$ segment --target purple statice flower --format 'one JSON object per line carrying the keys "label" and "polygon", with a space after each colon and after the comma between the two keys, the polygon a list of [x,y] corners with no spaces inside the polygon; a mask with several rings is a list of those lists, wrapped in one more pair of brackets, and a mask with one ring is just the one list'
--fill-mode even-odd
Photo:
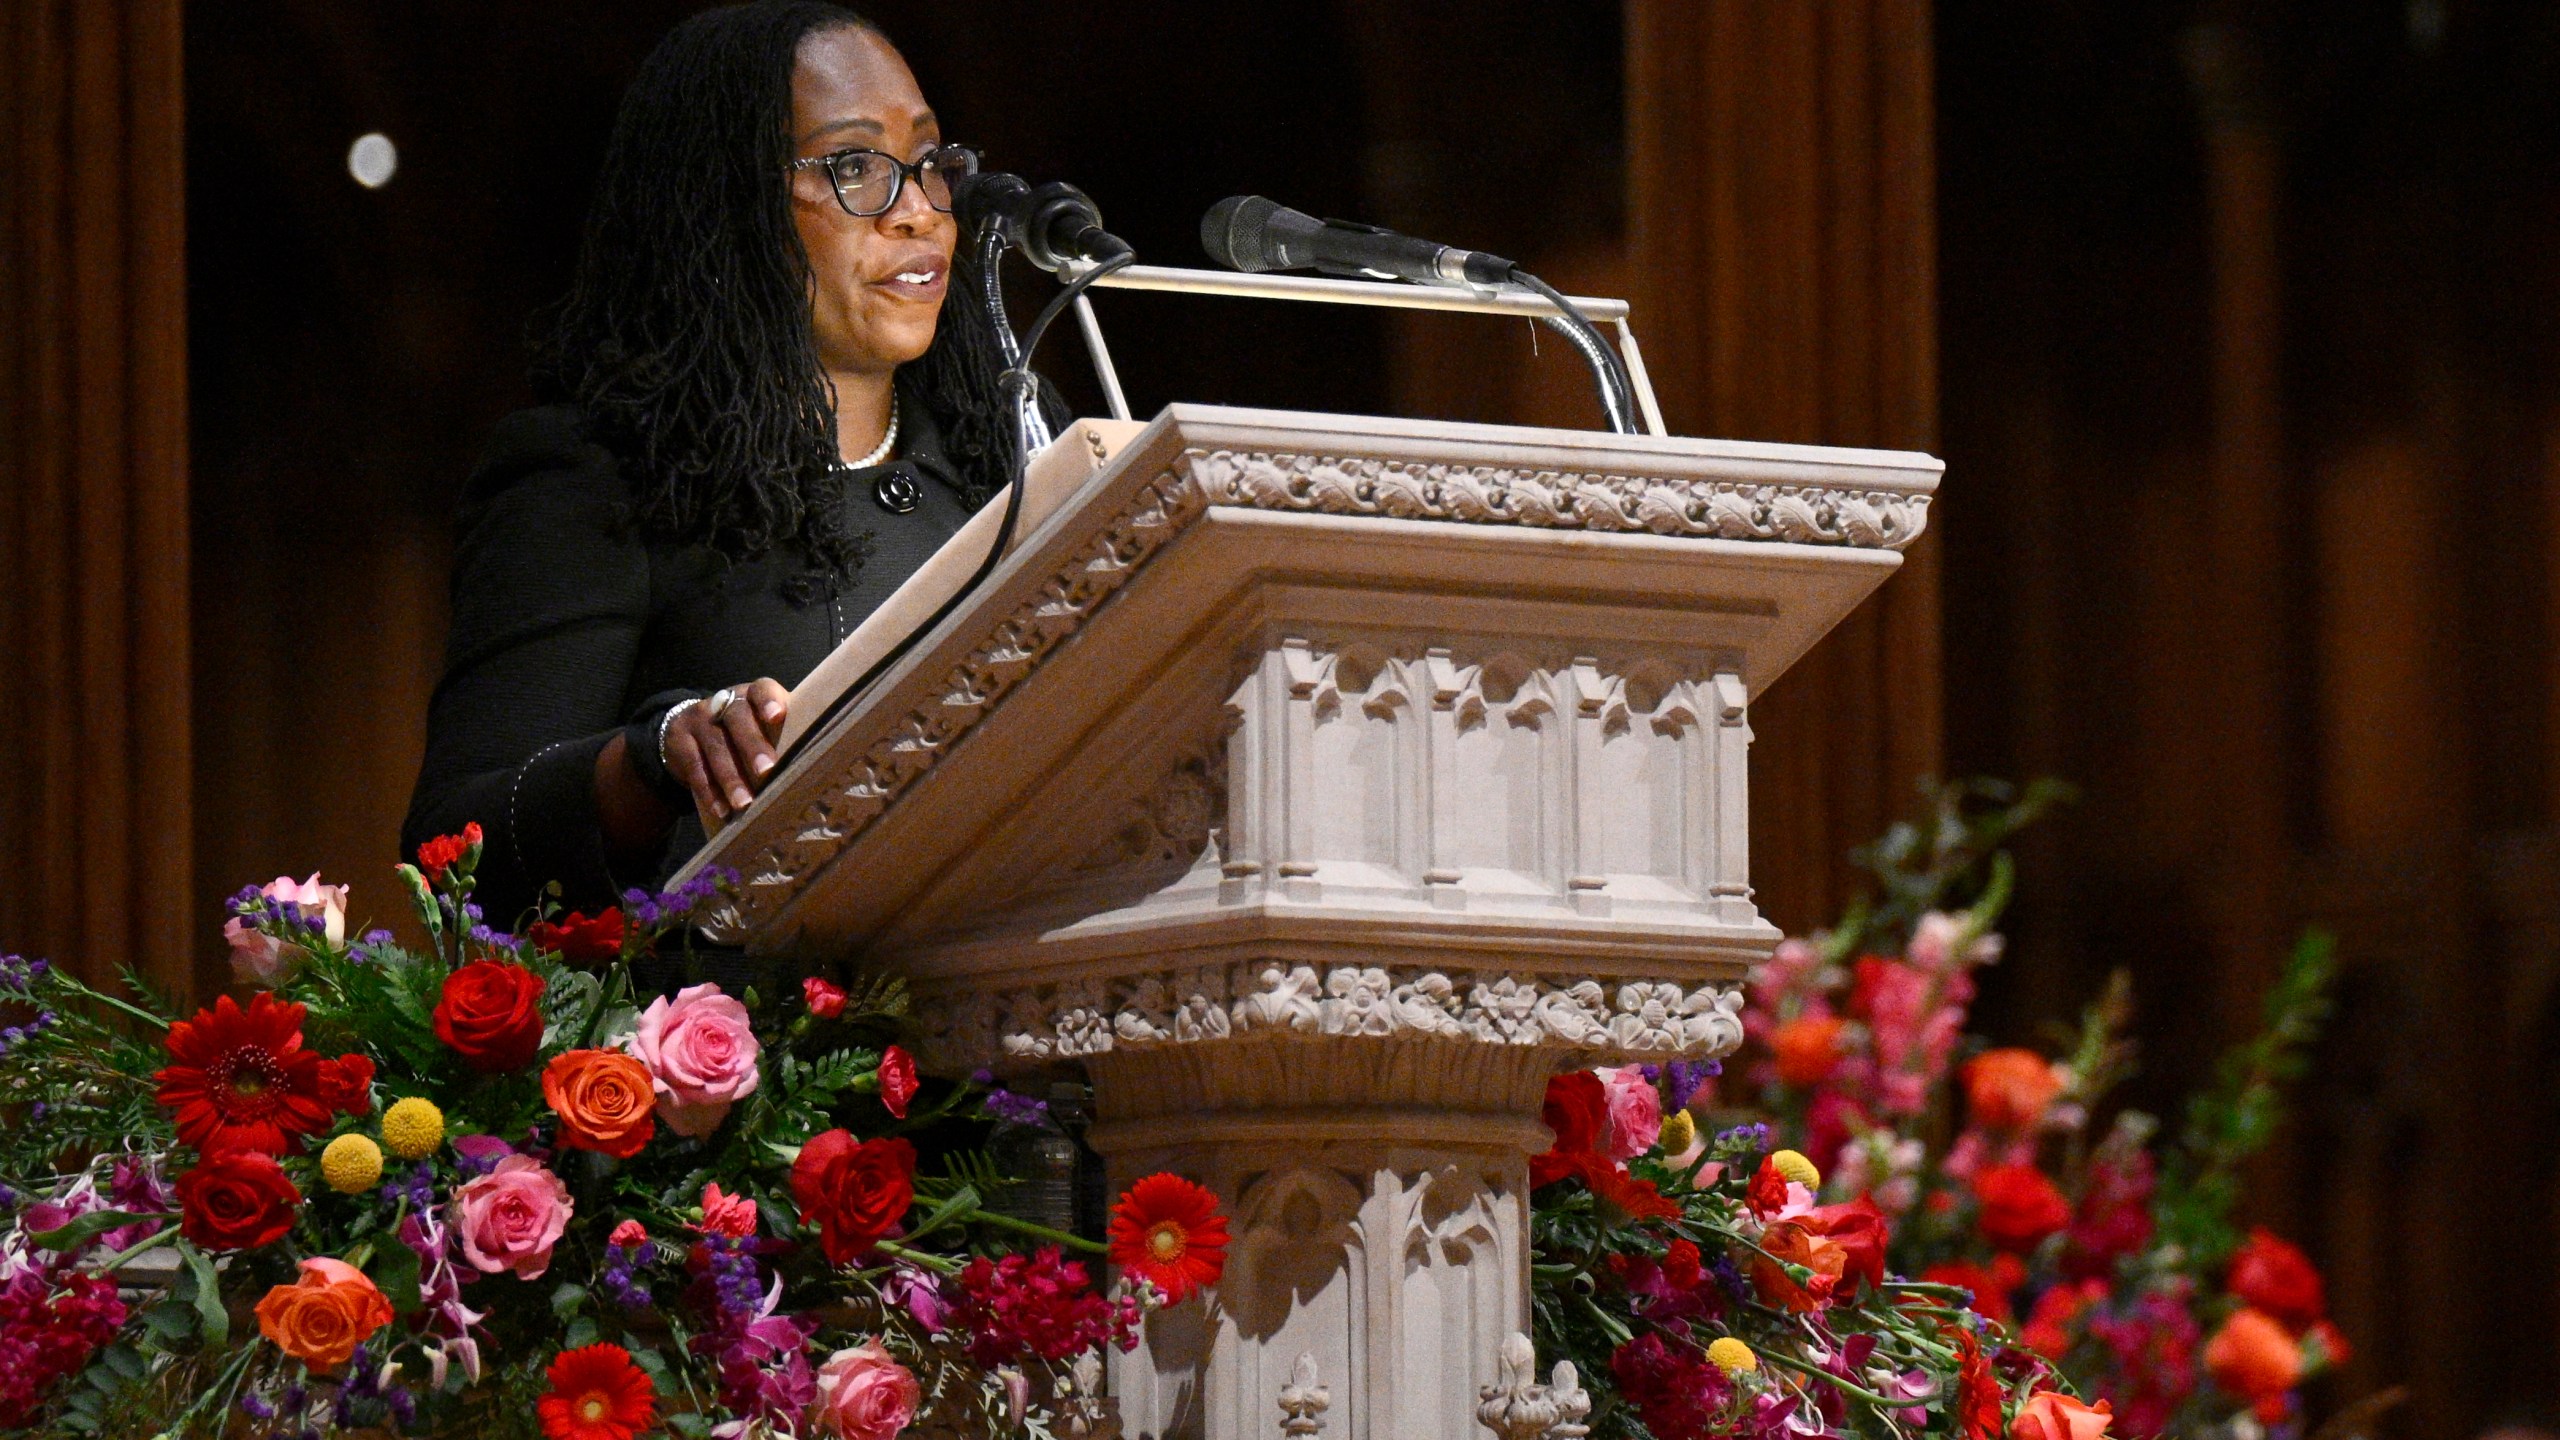
{"label": "purple statice flower", "polygon": [[652,1292],[647,1282],[635,1276],[635,1269],[645,1269],[655,1258],[654,1242],[643,1240],[637,1247],[629,1247],[608,1243],[604,1263],[599,1272],[600,1286],[608,1297],[627,1310],[645,1310],[652,1302]]}
{"label": "purple statice flower", "polygon": [[1733,1127],[1718,1133],[1712,1140],[1709,1154],[1722,1157],[1765,1153],[1771,1146],[1771,1129],[1765,1122]]}
{"label": "purple statice flower", "polygon": [[0,955],[0,987],[21,994],[30,992],[35,981],[48,973],[50,969],[49,962],[39,959],[31,961],[19,954]]}
{"label": "purple statice flower", "polygon": [[705,1237],[704,1245],[717,1303],[725,1320],[734,1317],[755,1317],[764,1295],[764,1287],[755,1256],[753,1238],[713,1234]]}
{"label": "purple statice flower", "polygon": [[1686,1107],[1710,1079],[1721,1074],[1722,1066],[1719,1060],[1697,1062],[1674,1060],[1665,1065],[1666,1101],[1674,1109]]}
{"label": "purple statice flower", "polygon": [[1021,1095],[1001,1087],[988,1092],[982,1102],[987,1113],[998,1121],[1017,1125],[1036,1126],[1045,1123],[1049,1109],[1048,1102]]}
{"label": "purple statice flower", "polygon": [[257,1392],[251,1391],[241,1396],[240,1407],[251,1419],[263,1422],[274,1419],[278,1413],[275,1405]]}
{"label": "purple statice flower", "polygon": [[1738,1302],[1750,1298],[1747,1282],[1738,1264],[1730,1254],[1719,1250],[1714,1253],[1708,1262],[1707,1271],[1728,1296]]}

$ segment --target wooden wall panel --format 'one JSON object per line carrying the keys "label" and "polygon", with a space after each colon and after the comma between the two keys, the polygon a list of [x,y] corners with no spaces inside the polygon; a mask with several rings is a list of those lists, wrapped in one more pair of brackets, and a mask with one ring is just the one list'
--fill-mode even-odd
{"label": "wooden wall panel", "polygon": [[12,729],[0,787],[0,945],[53,957],[98,977],[127,962],[157,981],[184,987],[190,941],[187,463],[181,42],[178,0],[99,5],[62,0],[21,0],[0,15],[0,332],[0,667]]}
{"label": "wooden wall panel", "polygon": [[[1922,0],[1631,0],[1626,10],[1631,300],[1667,420],[1678,434],[1934,450],[1938,433],[1934,109],[1930,7]],[[1754,872],[1764,910],[1790,930],[1831,918],[1857,886],[1845,854],[1910,808],[1916,782],[1940,769],[1939,545],[1933,533],[1909,554],[1902,573],[1774,687],[1754,714]],[[1964,505],[1964,477],[1952,474],[1937,525]]]}

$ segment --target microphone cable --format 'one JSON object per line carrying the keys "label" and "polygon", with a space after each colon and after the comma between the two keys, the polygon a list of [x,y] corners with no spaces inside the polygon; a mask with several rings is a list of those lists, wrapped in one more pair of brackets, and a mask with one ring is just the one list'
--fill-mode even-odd
{"label": "microphone cable", "polygon": [[[813,720],[801,738],[804,743],[817,735],[962,605],[986,581],[1011,546],[1023,505],[1031,454],[1018,443],[1005,508],[995,540],[969,579],[832,701]],[[1042,337],[1059,314],[1099,279],[1135,262],[1135,253],[1127,250],[1084,271],[1064,286],[1037,315],[1031,327],[1010,358],[1013,363],[999,378],[1018,410],[1036,406],[1038,378],[1028,367]],[[1011,333],[993,275],[993,259],[1001,255],[1002,241],[998,236],[988,263],[987,299],[1001,335],[1010,342]],[[777,777],[791,762],[786,756]]]}
{"label": "microphone cable", "polygon": [[1539,295],[1557,309],[1558,315],[1538,317],[1565,337],[1580,350],[1598,382],[1603,409],[1615,434],[1642,434],[1633,402],[1633,387],[1619,355],[1571,300],[1546,282],[1514,264],[1509,276],[1510,281]]}

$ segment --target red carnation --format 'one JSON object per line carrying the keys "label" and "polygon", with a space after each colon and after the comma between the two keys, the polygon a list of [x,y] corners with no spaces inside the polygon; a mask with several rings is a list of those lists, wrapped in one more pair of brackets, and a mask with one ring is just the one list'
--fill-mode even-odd
{"label": "red carnation", "polygon": [[1555,1076],[1548,1082],[1541,1117],[1556,1137],[1551,1149],[1530,1159],[1532,1187],[1542,1186],[1581,1170],[1574,1157],[1598,1153],[1607,1129],[1607,1103],[1605,1087],[1597,1075],[1584,1071]]}
{"label": "red carnation", "polygon": [[448,868],[466,856],[477,852],[483,841],[482,827],[476,822],[469,822],[460,834],[435,837],[423,843],[418,850],[419,866],[431,883],[441,883]]}
{"label": "red carnation", "polygon": [[1972,1186],[1980,1203],[1978,1225],[1985,1239],[1998,1249],[2021,1253],[2030,1250],[2046,1237],[2064,1228],[2072,1218],[2069,1205],[2052,1180],[2032,1165],[2014,1164],[1988,1168],[1975,1175]]}
{"label": "red carnation", "polygon": [[370,1112],[372,1105],[370,1090],[376,1071],[375,1063],[364,1054],[352,1053],[321,1063],[321,1091],[323,1099],[335,1111],[349,1115],[362,1115]]}
{"label": "red carnation", "polygon": [[1143,1177],[1120,1198],[1110,1223],[1110,1255],[1114,1265],[1154,1286],[1169,1303],[1180,1303],[1200,1288],[1214,1284],[1222,1273],[1229,1233],[1213,1192],[1187,1179],[1167,1172]]}
{"label": "red carnation", "polygon": [[540,1426],[548,1440],[629,1440],[656,1425],[655,1386],[621,1345],[601,1343],[559,1353],[546,1370],[551,1389],[535,1401]]}
{"label": "red carnation", "polygon": [[2319,1273],[2302,1250],[2262,1227],[2253,1227],[2245,1244],[2233,1255],[2226,1280],[2230,1291],[2245,1303],[2269,1315],[2290,1329],[2299,1332],[2320,1320],[2325,1313],[2325,1286]]}
{"label": "red carnation", "polygon": [[1788,1180],[1778,1169],[1773,1156],[1764,1156],[1747,1185],[1745,1199],[1747,1206],[1755,1217],[1766,1220],[1785,1208],[1788,1202]]}
{"label": "red carnation", "polygon": [[492,1074],[518,1070],[529,1064],[539,1047],[545,1023],[540,1006],[546,982],[523,967],[501,961],[481,960],[467,964],[446,977],[433,1018],[436,1035],[474,1070]]}
{"label": "red carnation", "polygon": [[1951,1285],[1968,1290],[1973,1295],[1969,1308],[1987,1318],[2007,1324],[2014,1320],[2013,1292],[2026,1281],[2027,1271],[2017,1256],[2004,1253],[1995,1255],[1988,1267],[1970,1260],[1941,1261],[1928,1265],[1919,1276],[1924,1283]]}
{"label": "red carnation", "polygon": [[809,976],[802,981],[805,1005],[810,1014],[820,1019],[832,1019],[841,1015],[848,1001],[847,991],[821,977]]}
{"label": "red carnation", "polygon": [[272,1244],[289,1233],[303,1195],[271,1156],[246,1149],[208,1154],[197,1166],[179,1177],[174,1188],[181,1209],[181,1235],[203,1250],[245,1250]]}
{"label": "red carnation", "polygon": [[847,1130],[833,1129],[811,1138],[802,1148],[791,1172],[791,1190],[803,1223],[819,1227],[822,1248],[831,1264],[843,1265],[867,1253],[900,1223],[912,1203],[915,1150],[904,1138],[880,1138],[857,1142]]}
{"label": "red carnation", "polygon": [[527,938],[539,949],[555,953],[574,965],[612,961],[620,956],[625,938],[625,916],[619,908],[609,908],[591,917],[577,912],[566,913],[557,923],[538,919],[527,928]]}
{"label": "red carnation", "polygon": [[1661,1262],[1662,1275],[1675,1287],[1682,1290],[1696,1289],[1704,1277],[1703,1257],[1698,1245],[1686,1238],[1677,1238],[1671,1242]]}
{"label": "red carnation", "polygon": [[1578,1172],[1595,1197],[1608,1203],[1635,1219],[1656,1218],[1677,1218],[1681,1213],[1679,1205],[1665,1196],[1652,1182],[1632,1176],[1623,1165],[1599,1156],[1583,1157]]}
{"label": "red carnation", "polygon": [[910,1103],[920,1087],[914,1058],[899,1046],[891,1045],[886,1047],[877,1070],[877,1080],[881,1101],[892,1116],[902,1119],[906,1117]]}
{"label": "red carnation", "polygon": [[304,1005],[283,1003],[262,991],[244,1011],[230,995],[170,1027],[164,1043],[177,1063],[157,1072],[159,1102],[174,1111],[180,1140],[206,1154],[242,1148],[278,1155],[329,1124],[334,1110],[324,1088],[323,1057],[303,1048]]}

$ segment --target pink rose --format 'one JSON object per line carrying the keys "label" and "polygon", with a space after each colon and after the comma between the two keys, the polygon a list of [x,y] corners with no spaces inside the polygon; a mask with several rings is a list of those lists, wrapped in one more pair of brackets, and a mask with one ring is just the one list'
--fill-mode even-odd
{"label": "pink rose", "polygon": [[457,1191],[451,1215],[466,1258],[478,1270],[491,1274],[511,1270],[524,1280],[537,1279],[546,1271],[555,1245],[563,1235],[574,1208],[568,1188],[561,1179],[530,1156],[511,1155],[499,1161],[488,1175],[469,1181]]}
{"label": "pink rose", "polygon": [[271,989],[288,978],[306,956],[303,947],[283,941],[251,927],[241,919],[236,917],[226,921],[222,932],[229,949],[229,958],[235,981],[243,985],[261,989]]}
{"label": "pink rose", "polygon": [[817,1377],[817,1399],[811,1416],[819,1433],[845,1440],[891,1440],[911,1423],[922,1398],[916,1378],[876,1340],[857,1347],[835,1351],[820,1368]]}
{"label": "pink rose", "polygon": [[659,996],[642,1014],[630,1048],[651,1073],[658,1098],[657,1113],[677,1134],[698,1138],[716,1130],[733,1103],[757,1089],[760,1045],[753,1035],[745,1007],[711,983],[683,988],[672,1000]]}
{"label": "pink rose", "polygon": [[1595,1072],[1603,1082],[1609,1123],[1608,1152],[1611,1158],[1625,1162],[1649,1152],[1658,1141],[1662,1124],[1660,1095],[1655,1083],[1647,1079],[1637,1065],[1602,1067]]}
{"label": "pink rose", "polygon": [[350,886],[321,886],[317,872],[299,884],[288,877],[279,877],[260,892],[271,901],[296,904],[306,918],[318,913],[323,918],[326,938],[333,946],[343,944],[345,929],[345,909]]}
{"label": "pink rose", "polygon": [[[272,988],[286,979],[308,955],[302,946],[262,933],[237,917],[226,921],[223,932],[236,982],[258,988]],[[296,904],[306,919],[316,915],[323,920],[325,937],[332,946],[344,943],[346,904],[349,886],[321,886],[317,872],[302,883],[282,876],[260,889],[259,894],[272,902]]]}

